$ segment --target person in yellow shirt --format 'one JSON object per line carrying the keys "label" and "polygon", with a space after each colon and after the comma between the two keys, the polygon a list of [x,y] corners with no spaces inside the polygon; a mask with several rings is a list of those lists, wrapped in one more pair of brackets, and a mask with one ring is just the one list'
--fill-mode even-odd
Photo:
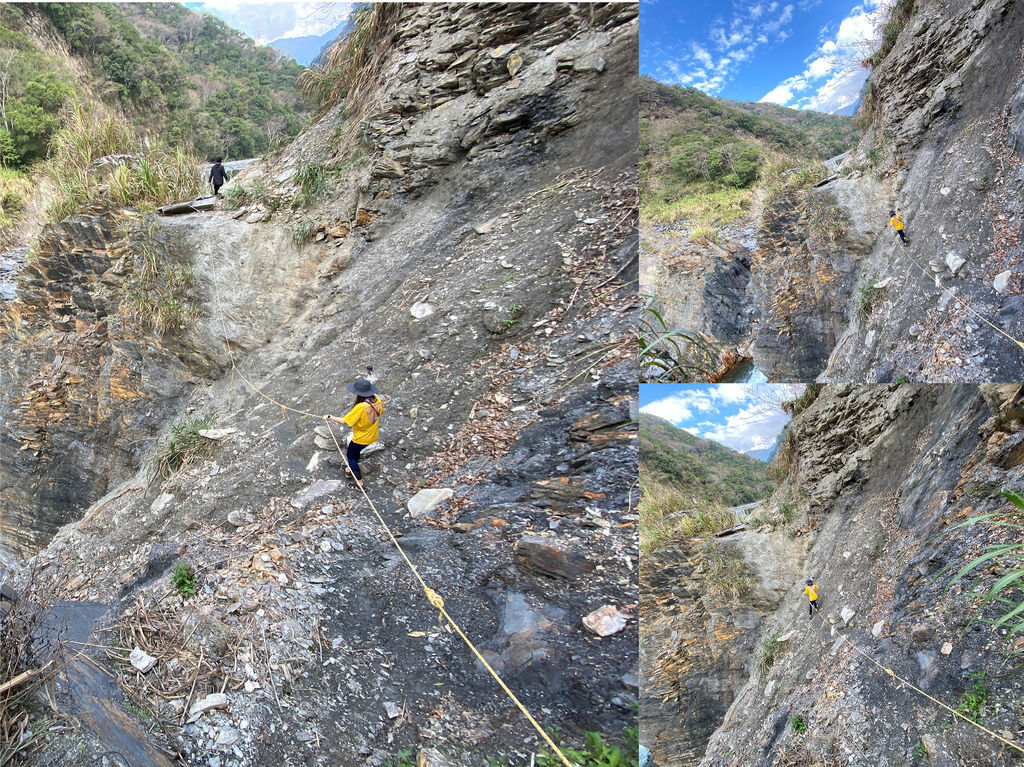
{"label": "person in yellow shirt", "polygon": [[809,602],[809,618],[813,618],[813,611],[817,608],[818,594],[818,586],[814,583],[813,579],[808,579],[803,593],[808,596]]}
{"label": "person in yellow shirt", "polygon": [[904,234],[904,224],[903,217],[895,211],[891,209],[890,214],[890,223],[894,228],[899,236],[904,246],[908,244]]}
{"label": "person in yellow shirt", "polygon": [[360,468],[358,463],[360,454],[365,448],[377,442],[379,438],[379,419],[383,411],[383,401],[378,395],[378,388],[367,379],[360,378],[347,387],[348,391],[356,395],[355,403],[346,415],[340,418],[329,414],[323,416],[324,420],[329,420],[352,427],[353,433],[346,452],[347,469],[352,475],[357,485],[363,487]]}

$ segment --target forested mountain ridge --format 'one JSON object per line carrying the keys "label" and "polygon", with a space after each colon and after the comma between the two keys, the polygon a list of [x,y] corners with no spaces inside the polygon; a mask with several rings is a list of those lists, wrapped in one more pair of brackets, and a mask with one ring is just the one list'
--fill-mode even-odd
{"label": "forested mountain ridge", "polygon": [[22,167],[44,158],[62,108],[72,101],[95,100],[124,113],[138,131],[205,156],[245,157],[263,152],[280,138],[294,137],[306,122],[309,106],[303,102],[294,82],[303,68],[292,60],[254,42],[213,16],[195,13],[178,4],[41,3],[37,4],[4,4],[0,10],[0,159],[5,167]]}
{"label": "forested mountain ridge", "polygon": [[642,413],[640,419],[640,433],[639,442],[641,475],[645,480],[673,486],[692,496],[695,503],[709,503],[728,506],[739,505],[763,498],[772,492],[774,486],[767,474],[769,464],[709,440],[699,438],[659,417]]}
{"label": "forested mountain ridge", "polygon": [[640,96],[640,140],[641,200],[643,205],[669,205],[688,194],[747,189],[757,181],[762,166],[773,152],[802,159],[823,160],[842,153],[854,145],[860,134],[850,117],[782,107],[772,104],[734,102],[715,98],[696,89],[662,84],[648,77],[641,77]]}

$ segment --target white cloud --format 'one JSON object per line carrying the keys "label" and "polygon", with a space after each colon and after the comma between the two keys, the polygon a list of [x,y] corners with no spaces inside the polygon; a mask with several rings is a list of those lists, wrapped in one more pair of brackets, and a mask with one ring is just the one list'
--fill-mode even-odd
{"label": "white cloud", "polygon": [[813,60],[809,65],[805,74],[809,79],[818,79],[827,75],[831,72],[835,64],[833,59],[826,57],[820,57]]}
{"label": "white cloud", "polygon": [[769,33],[773,33],[778,31],[792,20],[793,16],[793,5],[786,5],[779,17],[772,21],[763,24],[762,28]]}
{"label": "white cloud", "polygon": [[[877,35],[876,31],[883,20],[886,10],[893,0],[865,0],[859,5],[855,6],[831,34],[828,28],[821,30],[820,45],[805,60],[807,67],[801,74],[786,79],[762,97],[761,101],[834,113],[855,103],[867,74],[858,64],[867,54]],[[814,94],[802,95],[809,88],[815,88]],[[786,34],[784,29],[779,36]]]}
{"label": "white cloud", "polygon": [[825,112],[834,112],[851,105],[856,102],[867,74],[864,70],[846,70],[836,74],[823,85],[819,87],[816,93],[801,102],[800,107]]}
{"label": "white cloud", "polygon": [[724,404],[733,404],[745,402],[751,399],[754,395],[754,390],[750,385],[736,384],[720,384],[710,390],[713,397]]}
{"label": "white cloud", "polygon": [[788,104],[793,98],[795,93],[805,90],[810,86],[804,76],[794,76],[784,81],[762,97],[759,101],[763,103],[773,103],[783,105]]}
{"label": "white cloud", "polygon": [[682,397],[678,395],[672,395],[665,398],[648,403],[641,408],[642,412],[660,417],[674,424],[687,420],[692,417],[692,412],[687,406]]}
{"label": "white cloud", "polygon": [[789,34],[787,27],[793,21],[795,5],[791,2],[781,6],[778,1],[749,0],[737,3],[731,16],[716,18],[700,41],[692,40],[684,45],[685,53],[673,60],[664,60],[657,73],[668,82],[697,88],[715,95],[731,81],[742,64],[752,57],[757,48],[768,44],[770,40],[783,41]]}
{"label": "white cloud", "polygon": [[841,23],[835,42],[839,48],[848,48],[871,41],[874,37],[875,23],[874,14],[864,12],[844,18]]}
{"label": "white cloud", "polygon": [[728,417],[725,423],[705,433],[705,438],[712,439],[733,449],[742,452],[764,449],[772,446],[789,417],[774,406],[760,402],[753,402],[736,414]]}
{"label": "white cloud", "polygon": [[691,50],[695,59],[701,63],[705,68],[714,69],[714,62],[709,52],[702,46],[695,42],[691,42]]}
{"label": "white cloud", "polygon": [[188,7],[193,10],[210,13],[222,19],[235,28],[240,30],[260,43],[265,43],[282,38],[322,35],[336,27],[350,16],[353,3],[288,2],[268,3],[253,3],[242,0],[209,0],[201,3],[189,3]]}

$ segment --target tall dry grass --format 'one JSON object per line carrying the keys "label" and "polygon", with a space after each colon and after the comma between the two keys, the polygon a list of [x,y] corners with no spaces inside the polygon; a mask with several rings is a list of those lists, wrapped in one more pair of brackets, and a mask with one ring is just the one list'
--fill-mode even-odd
{"label": "tall dry grass", "polygon": [[[641,554],[646,553],[679,539],[694,537],[707,538],[736,524],[736,518],[726,508],[702,504],[696,509],[694,499],[678,487],[643,476],[645,470],[641,467],[640,489],[641,494],[638,506],[640,544]],[[667,517],[681,511],[687,512],[671,519]]]}
{"label": "tall dry grass", "polygon": [[36,717],[41,714],[37,694],[53,676],[60,657],[60,638],[55,630],[47,625],[46,618],[54,601],[53,596],[35,585],[37,578],[30,576],[27,583],[12,602],[5,600],[0,603],[0,767],[14,764],[21,753],[31,750],[45,738],[47,729]]}
{"label": "tall dry grass", "polygon": [[303,95],[315,102],[321,110],[326,110],[344,98],[351,106],[364,100],[379,83],[384,62],[390,52],[394,26],[403,13],[403,3],[376,3],[355,12],[350,31],[327,50],[323,64],[308,68],[300,76],[298,84]]}
{"label": "tall dry grass", "polygon": [[335,137],[338,147],[345,153],[349,152],[355,138],[359,135],[360,125],[375,103],[373,95],[383,79],[384,66],[393,47],[394,30],[405,9],[405,3],[375,3],[354,13],[351,30],[328,49],[323,63],[303,70],[298,81],[300,91],[317,105],[320,115],[341,101],[345,103],[345,122]]}
{"label": "tall dry grass", "polygon": [[[76,103],[63,114],[61,127],[51,141],[51,154],[44,171],[54,184],[54,194],[46,211],[46,218],[53,221],[64,219],[77,207],[91,200],[106,197],[120,205],[148,210],[165,204],[194,198],[203,191],[199,159],[181,149],[151,148],[140,142],[125,119],[101,107],[88,108]],[[105,174],[95,166],[97,159],[119,155],[115,166]]]}

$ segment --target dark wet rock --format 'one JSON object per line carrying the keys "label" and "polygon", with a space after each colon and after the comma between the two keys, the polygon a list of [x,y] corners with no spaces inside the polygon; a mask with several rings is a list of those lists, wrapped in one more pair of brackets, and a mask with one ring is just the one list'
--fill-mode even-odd
{"label": "dark wet rock", "polygon": [[517,553],[520,566],[528,571],[554,577],[559,577],[569,580],[574,580],[584,573],[592,571],[595,565],[580,552],[569,548],[552,538],[529,535],[521,538],[517,545]]}

